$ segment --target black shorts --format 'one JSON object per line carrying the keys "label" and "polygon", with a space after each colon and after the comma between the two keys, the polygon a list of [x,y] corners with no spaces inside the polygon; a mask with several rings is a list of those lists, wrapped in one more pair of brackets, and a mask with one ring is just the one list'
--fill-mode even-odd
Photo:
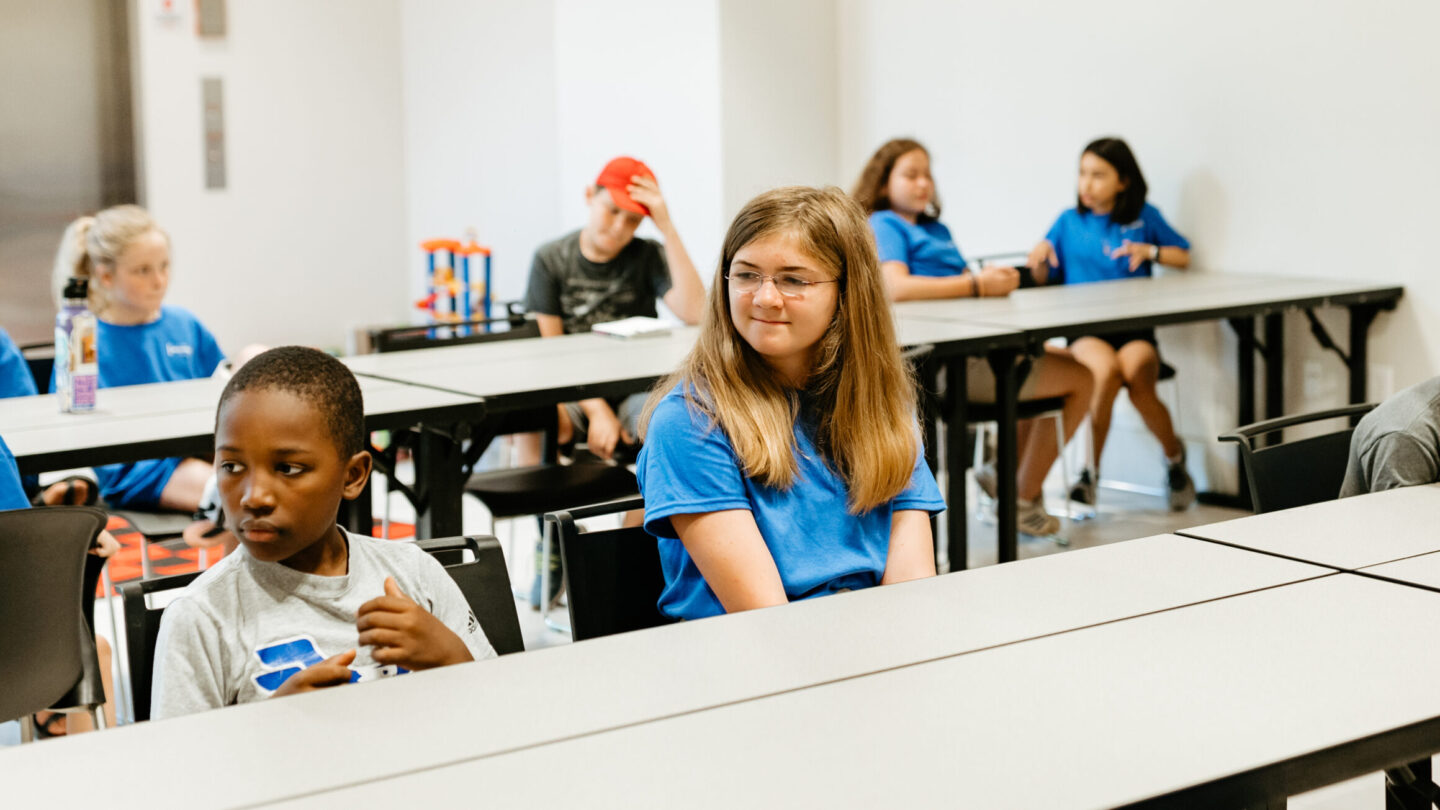
{"label": "black shorts", "polygon": [[1117,351],[1127,343],[1138,340],[1146,341],[1156,348],[1158,353],[1158,344],[1154,328],[1144,329],[1090,336],[1105,342]]}

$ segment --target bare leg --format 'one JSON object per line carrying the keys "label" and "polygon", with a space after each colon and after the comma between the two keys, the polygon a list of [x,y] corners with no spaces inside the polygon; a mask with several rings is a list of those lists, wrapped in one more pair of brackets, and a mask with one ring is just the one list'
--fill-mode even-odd
{"label": "bare leg", "polygon": [[[1048,352],[1036,360],[1031,372],[1036,381],[1027,395],[1037,398],[1064,397],[1065,401],[1062,414],[1066,440],[1070,438],[1082,420],[1091,398],[1092,380],[1090,371],[1062,352]],[[1026,500],[1033,500],[1041,494],[1044,480],[1060,451],[1053,431],[1046,429],[1035,430],[1033,426],[1024,432],[1025,438],[1022,442],[1017,480],[1017,497]]]}
{"label": "bare leg", "polygon": [[[97,636],[96,640],[98,660],[101,674],[105,703],[103,707],[107,728],[115,728],[115,709],[112,697],[114,693],[112,670],[112,649],[105,637]],[[93,724],[89,716],[83,713],[78,712],[67,715],[65,722],[65,734],[72,734],[93,731]]]}
{"label": "bare leg", "polygon": [[1093,390],[1089,408],[1092,434],[1093,457],[1098,468],[1108,434],[1114,402],[1124,384],[1117,353],[1109,344],[1097,338],[1085,337],[1074,341],[1070,347],[1071,354],[1089,370],[1092,376]]}
{"label": "bare leg", "polygon": [[1121,374],[1133,405],[1149,429],[1160,442],[1167,458],[1176,458],[1183,452],[1183,446],[1177,436],[1168,410],[1158,397],[1156,391],[1160,361],[1155,347],[1147,341],[1135,340],[1124,345],[1117,354]]}
{"label": "bare leg", "polygon": [[206,485],[213,472],[213,465],[198,458],[187,458],[182,461],[166,484],[160,496],[159,503],[161,507],[175,511],[192,512],[198,509]]}
{"label": "bare leg", "polygon": [[542,434],[538,432],[515,434],[518,459],[518,465],[523,466],[534,466],[540,464]]}

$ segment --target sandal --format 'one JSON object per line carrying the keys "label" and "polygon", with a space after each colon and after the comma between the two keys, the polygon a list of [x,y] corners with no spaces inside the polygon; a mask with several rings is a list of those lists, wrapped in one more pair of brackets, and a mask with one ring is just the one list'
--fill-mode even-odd
{"label": "sandal", "polygon": [[[33,717],[36,740],[65,736],[67,732],[64,726],[66,715],[61,712],[49,712],[47,718],[42,722],[39,718],[39,712]],[[61,727],[56,727],[57,720],[62,723]]]}
{"label": "sandal", "polygon": [[[97,504],[99,496],[98,483],[90,477],[82,475],[70,475],[59,481],[44,487],[30,502],[35,506],[46,506],[44,499],[45,494],[59,485],[65,485],[64,494],[59,505],[74,506],[91,506]],[[76,493],[78,484],[85,484],[84,496],[77,500]]]}

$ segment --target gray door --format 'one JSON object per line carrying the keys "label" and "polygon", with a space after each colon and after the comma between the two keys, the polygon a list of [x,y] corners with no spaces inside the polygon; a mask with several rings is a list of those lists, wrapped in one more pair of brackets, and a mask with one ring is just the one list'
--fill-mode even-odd
{"label": "gray door", "polygon": [[20,343],[49,340],[54,314],[49,277],[61,233],[70,219],[112,204],[136,201],[135,141],[131,98],[129,27],[126,0],[0,0],[0,324]]}

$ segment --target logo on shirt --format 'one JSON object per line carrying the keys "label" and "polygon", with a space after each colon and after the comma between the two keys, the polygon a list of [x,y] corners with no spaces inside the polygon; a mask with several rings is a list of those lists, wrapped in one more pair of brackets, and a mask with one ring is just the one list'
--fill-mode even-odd
{"label": "logo on shirt", "polygon": [[189,357],[193,355],[194,351],[193,347],[187,344],[182,344],[166,343],[165,348],[167,356],[172,357],[178,356]]}
{"label": "logo on shirt", "polygon": [[[257,687],[267,693],[273,693],[291,677],[303,669],[325,660],[326,656],[320,651],[312,638],[307,636],[295,636],[258,648],[254,652],[260,664],[266,669],[252,678]],[[397,665],[387,665],[362,668],[350,668],[351,675],[349,681],[353,683],[404,674],[409,670]]]}

